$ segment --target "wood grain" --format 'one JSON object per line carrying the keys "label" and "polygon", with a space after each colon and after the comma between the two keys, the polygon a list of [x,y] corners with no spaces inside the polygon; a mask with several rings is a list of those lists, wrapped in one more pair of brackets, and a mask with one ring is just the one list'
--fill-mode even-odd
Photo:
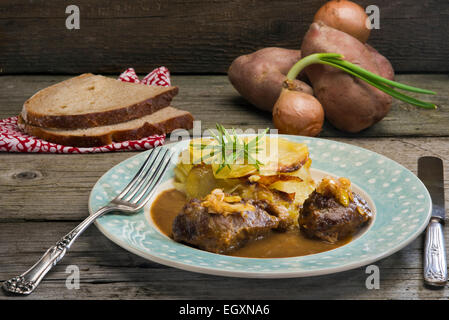
{"label": "wood grain", "polygon": [[[269,46],[299,48],[303,36],[311,23],[314,14],[325,1],[319,0],[288,0],[276,1],[264,0],[236,1],[183,0],[151,1],[138,0],[130,2],[102,0],[94,1],[80,0],[75,3],[80,9],[80,30],[68,30],[65,26],[67,3],[54,0],[43,1],[14,0],[0,3],[0,71],[7,74],[30,73],[78,73],[87,72],[116,73],[133,66],[139,72],[148,72],[156,66],[165,65],[174,73],[225,73],[232,60],[238,56]],[[448,34],[449,5],[447,1],[432,0],[426,1],[396,1],[380,0],[375,2],[380,10],[380,29],[373,31],[369,42],[383,54],[391,60],[397,72],[449,72],[449,62],[445,53],[449,51]],[[357,2],[364,7],[371,5],[373,1],[363,0]]]}
{"label": "wood grain", "polygon": [[[87,216],[87,204],[90,191],[102,174],[118,163],[133,155],[133,153],[114,153],[83,155],[60,155],[42,154],[38,155],[28,154],[14,154],[0,153],[0,222],[33,221],[80,221]],[[398,162],[415,173],[418,156],[432,155],[441,157],[445,162],[445,169],[446,187],[449,187],[449,138],[416,138],[410,139],[398,138],[352,139],[332,138],[338,141],[350,143],[382,154]],[[449,209],[449,197],[447,197],[447,206]]]}
{"label": "wood grain", "polygon": [[[64,259],[50,272],[36,291],[30,296],[21,299],[230,299],[306,299],[446,299],[449,289],[437,290],[429,290],[424,287],[422,277],[422,237],[394,255],[375,263],[380,268],[380,290],[366,290],[365,282],[368,275],[363,267],[337,274],[305,278],[283,279],[244,279],[213,276],[179,270],[148,261],[124,250],[107,239],[93,226],[74,245]],[[74,223],[64,222],[39,223],[27,222],[25,223],[0,223],[0,282],[7,279],[31,266],[50,245],[64,233],[73,227]],[[67,278],[66,268],[70,265],[77,265],[80,271],[80,290],[69,290],[64,286]],[[5,296],[1,290],[0,299],[19,299]],[[446,230],[446,240],[449,235]]]}
{"label": "wood grain", "polygon": [[[423,285],[422,272],[422,236],[401,251],[375,264],[380,268],[380,290],[368,290],[365,286],[366,276],[365,267],[337,274],[307,278],[272,280],[227,278],[193,273],[166,267],[140,258],[118,247],[103,236],[95,227],[91,227],[75,244],[65,259],[52,271],[33,295],[24,299],[227,299],[231,296],[235,299],[423,299],[445,299],[449,293],[447,288],[438,291],[426,289]],[[99,177],[112,166],[134,153],[114,153],[95,155],[69,155],[65,156],[0,154],[0,267],[0,282],[28,268],[46,249],[87,215],[87,200],[91,188]],[[445,191],[449,194],[449,138],[389,138],[355,139],[339,138],[335,140],[354,144],[384,154],[416,173],[416,159],[423,155],[433,155],[441,157],[445,163]],[[79,290],[68,290],[65,286],[67,266],[74,264],[80,268],[81,282]],[[449,229],[444,227],[446,246],[449,246]],[[13,299],[0,293],[0,299]]]}
{"label": "wood grain", "polygon": [[[93,226],[80,237],[60,264],[56,266],[33,295],[23,298],[5,296],[1,290],[0,299],[266,299],[447,299],[449,289],[429,290],[422,283],[422,236],[397,253],[376,263],[380,270],[380,290],[368,290],[365,286],[367,275],[364,267],[341,273],[316,277],[274,280],[229,278],[205,275],[180,270],[148,261],[128,252],[111,242]],[[82,155],[16,154],[0,153],[0,282],[27,270],[45,250],[87,216],[87,204],[90,191],[100,176],[114,165],[136,153],[114,153]],[[416,173],[418,156],[433,155],[442,158],[445,166],[445,192],[449,194],[448,80],[446,75],[403,75],[397,78],[403,82],[436,90],[440,94],[434,97],[441,108],[433,113],[396,103],[391,113],[382,122],[358,136],[343,137],[338,131],[327,128],[323,131],[323,137],[359,146],[383,154]],[[228,127],[251,128],[271,127],[271,116],[250,106],[237,94],[224,76],[176,76],[172,81],[182,89],[174,101],[174,105],[192,112],[202,123],[204,129],[220,122]],[[23,102],[37,90],[61,80],[67,76],[0,76],[0,118],[16,115],[20,110]],[[77,265],[80,269],[81,282],[79,290],[68,290],[65,286],[67,265]],[[444,227],[446,244],[449,248],[449,227]],[[446,207],[449,207],[449,197],[446,195]]]}
{"label": "wood grain", "polygon": [[[228,127],[260,129],[273,126],[270,113],[261,111],[248,103],[238,94],[229,82],[226,76],[172,76],[173,84],[179,86],[180,92],[174,99],[172,105],[191,112],[197,120],[201,120],[202,129],[214,128],[216,123],[222,123]],[[420,96],[422,100],[432,101],[440,107],[436,110],[426,110],[412,106],[398,100],[394,100],[392,110],[382,121],[370,128],[356,135],[342,133],[326,123],[320,137],[338,137],[345,136],[351,138],[366,137],[417,136],[449,136],[449,79],[447,75],[404,74],[396,77],[397,81],[411,85],[433,90],[437,92],[437,96]],[[53,75],[41,76],[0,76],[0,118],[17,115],[20,111],[25,100],[38,90],[70,77]]]}

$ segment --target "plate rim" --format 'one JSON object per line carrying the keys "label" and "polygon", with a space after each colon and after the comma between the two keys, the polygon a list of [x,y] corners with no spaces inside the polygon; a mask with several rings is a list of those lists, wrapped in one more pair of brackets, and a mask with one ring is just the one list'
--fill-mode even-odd
{"label": "plate rim", "polygon": [[[425,210],[427,215],[423,224],[418,228],[407,238],[398,243],[395,247],[389,249],[377,255],[351,263],[323,268],[315,270],[283,271],[279,272],[263,271],[251,271],[229,270],[222,268],[213,268],[187,264],[168,258],[160,257],[129,245],[118,237],[108,231],[101,225],[99,219],[94,222],[96,226],[104,236],[124,249],[143,258],[163,265],[197,273],[238,278],[249,278],[270,279],[310,277],[338,273],[351,270],[368,265],[372,263],[383,259],[401,250],[415,240],[426,228],[431,216],[432,201],[429,193],[427,189],[420,179],[410,170],[394,160],[388,157],[374,151],[348,143],[322,138],[293,135],[286,135],[278,134],[277,137],[285,138],[294,137],[306,140],[326,141],[324,143],[334,143],[345,146],[349,146],[364,152],[368,152],[387,159],[393,162],[403,170],[414,176],[422,188],[425,193],[425,197],[429,200],[428,206]],[[91,204],[94,191],[98,184],[110,171],[128,161],[152,150],[151,148],[123,160],[106,171],[95,183],[90,192],[88,200],[88,209],[89,215],[93,214]],[[265,261],[271,260],[276,261],[295,258],[299,257],[286,257],[284,258],[245,258],[255,260],[259,259]],[[161,147],[174,146],[191,140],[192,139],[185,140],[161,145]],[[219,255],[229,259],[241,259],[245,257],[236,257],[225,255]],[[253,134],[241,134],[238,136],[245,136]],[[146,215],[143,211],[137,214]],[[196,250],[201,249],[190,248]]]}

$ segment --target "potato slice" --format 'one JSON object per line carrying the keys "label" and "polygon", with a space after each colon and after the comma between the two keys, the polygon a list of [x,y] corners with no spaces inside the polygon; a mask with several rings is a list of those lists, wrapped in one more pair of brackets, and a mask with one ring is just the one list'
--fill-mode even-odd
{"label": "potato slice", "polygon": [[[228,161],[228,166],[220,169],[221,163],[223,162],[221,154],[211,157],[209,146],[219,144],[216,140],[211,138],[193,139],[188,150],[186,155],[183,151],[181,161],[185,163],[189,162],[195,164],[211,164],[216,179],[223,179],[244,177],[256,173],[263,176],[274,175],[281,173],[288,173],[296,171],[302,167],[308,161],[308,150],[307,145],[290,141],[286,139],[269,137],[264,136],[260,141],[258,145],[259,149],[257,153],[255,151],[251,156],[260,163],[259,171],[254,163],[249,163],[242,158],[235,160],[232,159],[232,149],[226,152],[229,156]],[[247,143],[253,140],[255,136],[248,136],[240,138]]]}
{"label": "potato slice", "polygon": [[[181,153],[181,161],[175,170],[176,179],[183,191],[190,197],[201,197],[208,193],[215,188],[222,188],[228,191],[232,190],[246,178],[251,182],[257,182],[266,186],[271,189],[275,189],[290,194],[295,194],[295,202],[301,204],[315,188],[315,184],[309,172],[311,161],[308,156],[308,150],[307,145],[290,141],[286,139],[266,136],[262,138],[259,144],[259,152],[252,156],[260,162],[259,171],[254,164],[237,163],[231,164],[218,170],[222,161],[221,157],[209,157],[210,150],[206,146],[219,144],[216,140],[211,138],[205,138],[192,140],[189,149]],[[242,137],[247,142],[253,140],[254,136]]]}
{"label": "potato slice", "polygon": [[[299,169],[293,172],[280,174],[283,178],[276,181],[269,185],[269,189],[275,189],[283,192],[295,194],[295,203],[302,204],[309,195],[314,190],[316,185],[310,174],[311,159],[308,159],[306,163]],[[294,177],[300,180],[286,178],[288,177]]]}
{"label": "potato slice", "polygon": [[294,142],[283,138],[275,138],[267,137],[264,142],[263,148],[258,155],[258,160],[264,164],[260,166],[259,174],[263,176],[275,175],[281,173],[287,173],[296,171],[302,167],[307,162],[309,155],[308,148],[306,144]]}

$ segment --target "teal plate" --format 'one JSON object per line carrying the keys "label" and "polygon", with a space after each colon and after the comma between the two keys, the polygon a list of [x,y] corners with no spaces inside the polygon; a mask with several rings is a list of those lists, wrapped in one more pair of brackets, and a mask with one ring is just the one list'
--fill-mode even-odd
{"label": "teal plate", "polygon": [[[356,192],[361,192],[375,208],[375,218],[369,227],[359,236],[347,244],[334,250],[306,256],[283,258],[244,258],[215,254],[197,249],[175,242],[163,234],[154,225],[149,217],[148,209],[131,216],[111,214],[102,217],[96,221],[96,225],[105,236],[125,249],[147,259],[166,265],[191,271],[216,275],[255,278],[279,278],[313,276],[340,272],[373,263],[398,251],[414,240],[425,228],[430,218],[431,210],[431,200],[427,190],[419,179],[411,172],[397,163],[383,156],[359,147],[324,139],[295,136],[279,136],[308,145],[314,171],[327,173],[331,175],[348,177],[356,188]],[[137,171],[150,151],[146,151],[130,158],[113,167],[100,178],[92,190],[89,200],[89,210],[90,214],[105,205],[123,189]],[[176,164],[177,157],[173,157],[168,171],[165,175],[161,186],[169,184],[173,177],[173,169]],[[187,147],[188,141],[163,146],[163,148],[172,148],[178,153]]]}

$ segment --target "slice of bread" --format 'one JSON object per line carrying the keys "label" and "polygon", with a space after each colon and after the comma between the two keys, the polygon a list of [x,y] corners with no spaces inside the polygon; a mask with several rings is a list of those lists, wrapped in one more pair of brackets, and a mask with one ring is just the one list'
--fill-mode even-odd
{"label": "slice of bread", "polygon": [[72,129],[89,128],[120,123],[143,117],[169,105],[172,99],[178,92],[178,87],[171,87],[149,86],[141,84],[129,83],[98,75],[87,73],[61,82],[41,90],[35,94],[24,103],[21,115],[25,122],[30,125],[49,128]]}
{"label": "slice of bread", "polygon": [[107,145],[115,142],[119,142],[129,140],[138,140],[151,135],[169,133],[179,128],[190,129],[193,127],[193,117],[189,112],[177,109],[169,106],[144,117],[126,122],[93,128],[70,130],[52,129],[39,127],[29,124],[20,115],[18,123],[19,128],[28,134],[32,135],[50,142],[68,146],[81,147],[90,147]]}

